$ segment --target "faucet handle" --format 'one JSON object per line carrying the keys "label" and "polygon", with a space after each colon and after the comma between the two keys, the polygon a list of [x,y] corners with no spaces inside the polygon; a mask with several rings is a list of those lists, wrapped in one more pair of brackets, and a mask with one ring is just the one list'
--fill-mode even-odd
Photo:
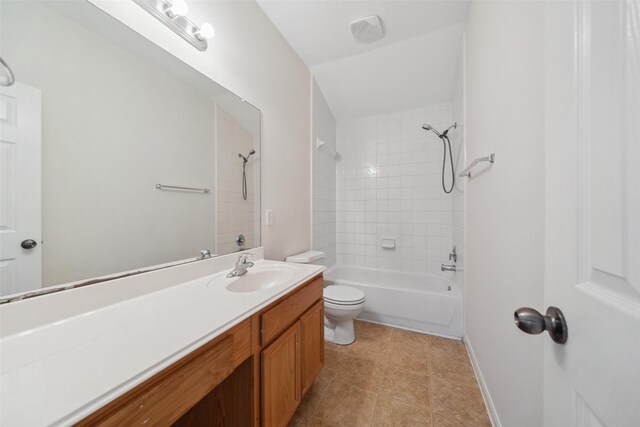
{"label": "faucet handle", "polygon": [[239,256],[238,263],[236,264],[244,264],[247,262],[247,258],[256,256],[252,253],[244,253]]}
{"label": "faucet handle", "polygon": [[457,249],[455,245],[454,245],[451,252],[449,253],[449,257],[448,257],[450,261],[453,260],[455,264],[456,261],[457,263]]}

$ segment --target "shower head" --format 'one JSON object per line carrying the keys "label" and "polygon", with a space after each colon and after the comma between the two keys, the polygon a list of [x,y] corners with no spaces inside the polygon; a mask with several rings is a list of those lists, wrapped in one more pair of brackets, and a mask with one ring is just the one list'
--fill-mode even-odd
{"label": "shower head", "polygon": [[246,157],[244,156],[240,153],[238,153],[238,157],[242,158],[244,162],[244,163],[248,163],[247,162],[251,155],[255,154],[255,150],[253,149],[251,149]]}
{"label": "shower head", "polygon": [[434,127],[428,124],[423,124],[422,127],[425,130],[430,130],[440,138],[446,137],[450,129],[455,128],[457,128],[457,122],[456,122],[448,128],[443,132],[441,133],[437,131]]}
{"label": "shower head", "polygon": [[442,137],[442,133],[441,135],[435,128],[428,124],[423,124],[422,127],[425,130],[429,130],[431,131],[439,137]]}

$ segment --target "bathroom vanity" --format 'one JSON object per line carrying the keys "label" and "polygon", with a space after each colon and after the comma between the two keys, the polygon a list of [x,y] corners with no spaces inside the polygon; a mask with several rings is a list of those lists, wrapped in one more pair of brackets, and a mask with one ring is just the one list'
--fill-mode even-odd
{"label": "bathroom vanity", "polygon": [[293,291],[191,353],[78,423],[78,426],[103,425],[107,426],[138,425],[217,426],[244,425],[285,426],[323,366],[323,333],[322,274],[301,285]]}
{"label": "bathroom vanity", "polygon": [[[174,267],[133,277],[0,306],[3,321],[15,320],[16,316],[31,317],[45,298],[66,300],[67,307],[59,313],[49,313],[29,330],[7,331],[0,343],[3,359],[1,424],[5,426],[24,425],[132,425],[285,426],[322,368],[324,351],[323,322],[323,267],[258,260],[245,276],[232,278],[225,277],[238,255],[227,255],[191,265]],[[72,307],[81,293],[92,293],[102,306],[89,310]],[[106,287],[121,293],[120,301],[104,301]],[[50,343],[50,347],[40,345],[34,350],[33,343]],[[62,311],[71,317],[59,318]]]}

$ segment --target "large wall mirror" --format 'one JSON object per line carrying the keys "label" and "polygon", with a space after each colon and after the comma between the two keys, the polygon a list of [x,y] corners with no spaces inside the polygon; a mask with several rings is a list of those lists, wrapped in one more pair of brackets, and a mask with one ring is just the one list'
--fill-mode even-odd
{"label": "large wall mirror", "polygon": [[206,249],[214,256],[260,245],[260,111],[86,1],[1,1],[0,6],[0,55],[13,72],[15,83],[0,88],[0,298],[17,293],[38,291],[53,285],[84,282],[145,270],[168,263],[193,261]]}

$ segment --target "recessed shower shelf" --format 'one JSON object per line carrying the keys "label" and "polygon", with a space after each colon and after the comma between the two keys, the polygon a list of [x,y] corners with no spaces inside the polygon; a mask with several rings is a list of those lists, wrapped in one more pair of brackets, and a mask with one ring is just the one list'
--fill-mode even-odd
{"label": "recessed shower shelf", "polygon": [[490,155],[474,159],[463,171],[458,174],[459,177],[465,177],[465,176],[469,178],[471,177],[471,169],[472,169],[478,164],[484,162],[488,162],[492,164],[495,163],[495,153],[491,153]]}

